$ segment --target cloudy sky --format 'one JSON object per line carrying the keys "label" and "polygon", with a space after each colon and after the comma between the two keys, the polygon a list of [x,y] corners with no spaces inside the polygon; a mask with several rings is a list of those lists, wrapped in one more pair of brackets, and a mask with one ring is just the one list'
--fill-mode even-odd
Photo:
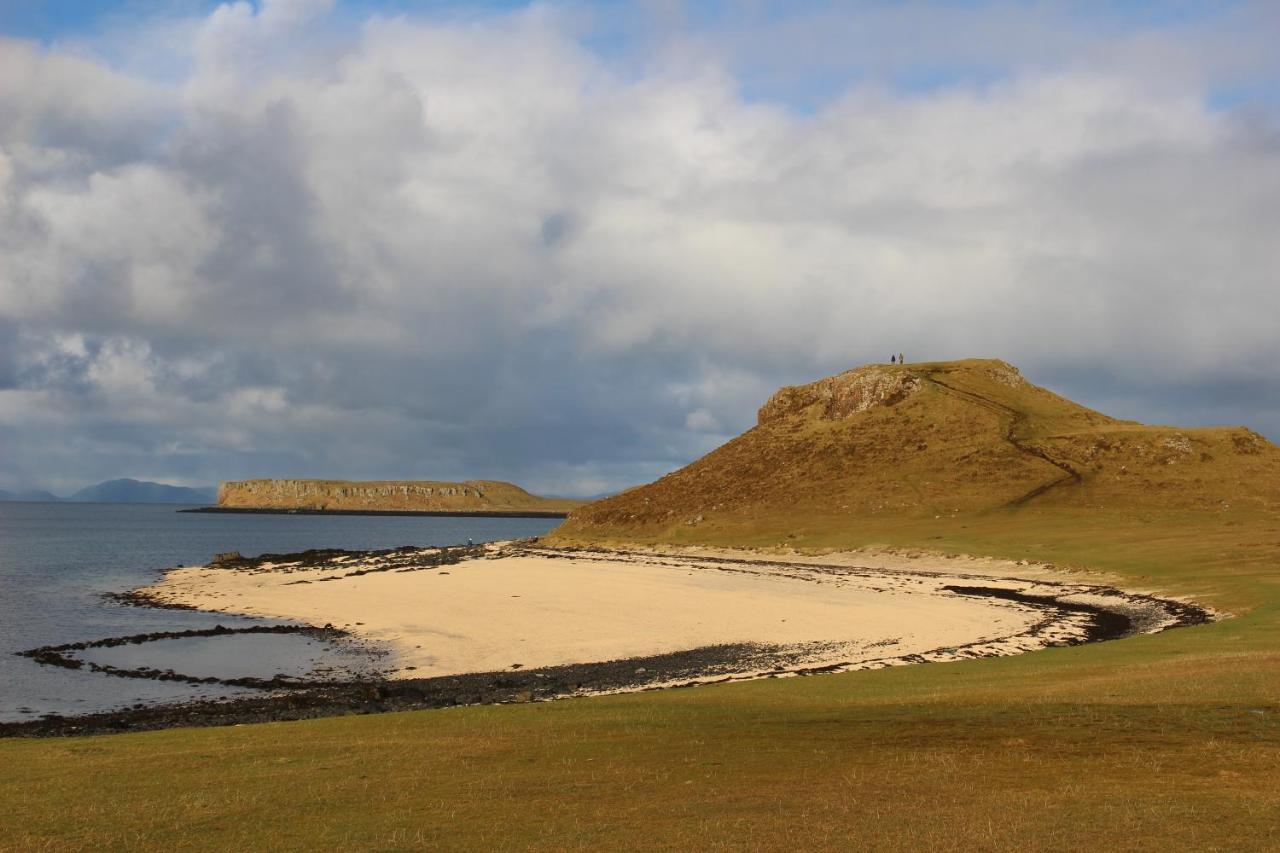
{"label": "cloudy sky", "polygon": [[1280,14],[1280,3],[1089,3],[474,3],[272,0],[251,3],[0,0],[0,487],[66,490],[118,475],[197,485],[253,476],[501,478],[547,493],[588,495],[645,481],[683,464],[752,424],[756,407],[779,385],[811,380],[903,350],[912,361],[986,355],[1013,361],[1031,379],[1117,416],[1184,425],[1244,423],[1280,440]]}

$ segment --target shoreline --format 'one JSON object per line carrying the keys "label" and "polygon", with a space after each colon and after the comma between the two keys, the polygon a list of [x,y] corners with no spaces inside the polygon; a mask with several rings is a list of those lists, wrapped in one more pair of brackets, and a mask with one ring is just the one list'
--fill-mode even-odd
{"label": "shoreline", "polygon": [[[316,552],[243,558],[228,566],[169,570],[159,583],[123,595],[139,606],[180,607],[261,616],[245,605],[213,601],[233,585],[260,584],[266,594],[285,586],[289,602],[301,597],[317,583],[325,590],[344,586],[344,599],[390,583],[396,591],[435,583],[464,567],[495,572],[503,559],[524,571],[541,566],[545,573],[568,567],[596,572],[639,572],[642,578],[667,578],[673,566],[700,585],[729,584],[734,591],[764,582],[769,589],[826,597],[867,584],[879,593],[906,597],[882,602],[896,621],[927,620],[949,610],[911,611],[912,595],[973,609],[982,619],[1007,618],[1003,632],[980,632],[962,643],[963,633],[923,634],[919,643],[886,637],[847,644],[824,637],[804,642],[770,641],[722,642],[587,662],[549,660],[455,672],[419,671],[409,642],[377,635],[377,627],[360,622],[320,628],[295,614],[274,614],[293,623],[287,632],[336,631],[392,646],[400,665],[392,677],[342,681],[261,681],[267,695],[225,700],[206,700],[69,717],[54,716],[0,725],[0,736],[55,736],[298,719],[333,715],[538,701],[765,678],[788,677],[1015,654],[1042,648],[1102,641],[1212,621],[1214,614],[1196,605],[1063,578],[1043,566],[1016,566],[1023,577],[1008,577],[1009,561],[972,560],[960,570],[936,570],[942,559],[913,557],[879,560],[916,568],[868,567],[868,554],[829,555],[821,562],[769,559],[747,553],[671,553],[545,548],[527,542],[453,549],[402,549],[374,552]],[[219,682],[191,674],[142,670],[108,675]],[[32,650],[26,654],[46,663],[78,644]],[[86,645],[147,641],[144,637],[101,640]]]}
{"label": "shoreline", "polygon": [[569,513],[565,511],[513,510],[384,510],[371,509],[365,510],[341,509],[285,508],[228,507],[211,506],[179,509],[174,511],[182,513],[242,514],[384,516],[458,517],[511,518],[567,518]]}

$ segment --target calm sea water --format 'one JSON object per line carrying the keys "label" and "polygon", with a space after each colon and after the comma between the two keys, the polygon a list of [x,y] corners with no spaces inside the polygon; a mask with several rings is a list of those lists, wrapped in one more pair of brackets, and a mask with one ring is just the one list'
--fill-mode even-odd
{"label": "calm sea water", "polygon": [[[295,552],[311,548],[377,549],[409,545],[446,545],[542,535],[560,522],[549,519],[180,514],[173,505],[0,503],[0,721],[30,719],[47,713],[72,714],[203,697],[231,696],[249,691],[124,678],[44,666],[12,653],[36,647],[158,631],[263,624],[263,620],[253,620],[215,614],[128,607],[103,600],[102,593],[124,591],[152,582],[161,568],[206,562],[217,552],[237,550],[246,555]],[[267,650],[261,647],[246,669],[242,652],[234,655],[240,668],[235,674],[271,675],[292,668],[286,658],[293,656],[293,670],[326,663],[323,649],[299,649],[294,639]],[[194,676],[227,673],[190,671],[190,667],[216,668],[219,657],[206,643],[190,643],[186,650],[179,646],[164,649],[163,665]],[[99,660],[117,664],[124,659]]]}

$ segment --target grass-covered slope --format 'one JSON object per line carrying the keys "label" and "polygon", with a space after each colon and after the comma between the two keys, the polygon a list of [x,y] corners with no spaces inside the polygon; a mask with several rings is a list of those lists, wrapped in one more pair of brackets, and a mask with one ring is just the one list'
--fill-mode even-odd
{"label": "grass-covered slope", "polygon": [[929,518],[1004,510],[1032,504],[1095,510],[1110,515],[1176,508],[1215,511],[1230,507],[1272,509],[1280,505],[1280,449],[1246,428],[1180,429],[1119,421],[1076,404],[1024,380],[1014,367],[992,359],[899,366],[868,366],[809,384],[782,389],[761,408],[756,427],[689,465],[653,483],[578,509],[557,533],[562,541],[606,539],[734,544],[852,544],[858,532],[879,520]]}

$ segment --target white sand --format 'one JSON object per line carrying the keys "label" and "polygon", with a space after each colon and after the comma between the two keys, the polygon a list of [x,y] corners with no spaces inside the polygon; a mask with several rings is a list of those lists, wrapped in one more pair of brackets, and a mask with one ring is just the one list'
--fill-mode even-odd
{"label": "white sand", "polygon": [[[575,552],[570,556],[533,549],[509,549],[505,556],[413,571],[383,571],[343,578],[352,570],[379,566],[378,560],[336,561],[322,568],[250,571],[197,567],[174,570],[148,592],[163,600],[224,612],[290,619],[315,625],[334,624],[392,649],[392,677],[423,677],[640,657],[727,643],[750,643],[791,648],[790,669],[834,665],[850,669],[899,664],[906,655],[938,660],[1030,650],[1081,631],[1079,616],[1060,615],[1031,637],[1025,632],[1047,618],[1045,612],[1019,603],[963,596],[941,589],[948,583],[999,585],[1042,591],[1050,574],[1040,567],[971,559],[960,562],[897,554],[832,556],[774,564],[755,562],[761,555],[735,554],[733,562],[715,562],[727,552]],[[760,674],[757,666],[731,675],[744,678]],[[1013,569],[1027,576],[1022,581],[1007,576]],[[892,562],[893,569],[867,564]]]}

